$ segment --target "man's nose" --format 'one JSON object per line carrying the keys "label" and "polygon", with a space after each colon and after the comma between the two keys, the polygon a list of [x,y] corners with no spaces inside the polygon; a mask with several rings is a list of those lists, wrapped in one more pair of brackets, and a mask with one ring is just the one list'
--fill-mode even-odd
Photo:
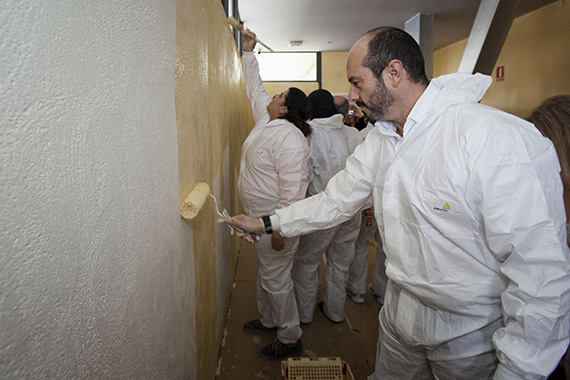
{"label": "man's nose", "polygon": [[358,92],[355,90],[353,86],[351,86],[349,90],[348,97],[349,101],[354,102],[355,102],[360,99],[359,96]]}

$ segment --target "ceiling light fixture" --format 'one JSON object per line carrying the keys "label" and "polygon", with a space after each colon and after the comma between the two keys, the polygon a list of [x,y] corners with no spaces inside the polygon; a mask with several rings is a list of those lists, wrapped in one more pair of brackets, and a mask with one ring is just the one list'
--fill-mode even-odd
{"label": "ceiling light fixture", "polygon": [[299,40],[297,41],[289,41],[289,47],[297,47],[302,46],[303,42],[304,41]]}

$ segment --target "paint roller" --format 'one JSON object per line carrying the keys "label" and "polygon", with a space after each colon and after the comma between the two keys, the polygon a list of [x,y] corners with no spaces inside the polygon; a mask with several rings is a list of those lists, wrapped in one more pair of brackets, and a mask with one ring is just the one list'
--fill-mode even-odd
{"label": "paint roller", "polygon": [[207,183],[196,183],[190,192],[181,204],[180,209],[181,216],[186,219],[192,219],[196,216],[203,206],[206,200],[210,193],[210,189]]}
{"label": "paint roller", "polygon": [[[204,183],[196,183],[185,199],[181,202],[180,210],[181,216],[185,219],[190,220],[194,218],[202,208],[208,196],[212,197],[216,211],[219,217],[217,221],[219,223],[226,223],[230,218],[230,216],[225,208],[220,214],[215,196],[211,194],[208,184]],[[255,243],[259,241],[261,237],[257,234],[250,234],[232,225],[228,224],[231,234],[235,233],[239,237],[244,238],[248,241]]]}
{"label": "paint roller", "polygon": [[[234,17],[230,17],[227,19],[227,23],[236,29],[243,33],[244,27],[243,29],[243,25],[238,22]],[[272,49],[256,37],[255,36],[255,40],[264,47],[271,52],[275,52]],[[247,27],[246,30],[248,30]]]}

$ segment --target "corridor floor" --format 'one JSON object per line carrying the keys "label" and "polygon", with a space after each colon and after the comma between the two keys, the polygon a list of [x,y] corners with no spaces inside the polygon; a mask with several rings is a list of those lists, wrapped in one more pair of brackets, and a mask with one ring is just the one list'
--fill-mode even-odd
{"label": "corridor floor", "polygon": [[[253,245],[243,242],[237,263],[235,281],[231,294],[224,334],[220,351],[216,380],[281,380],[281,360],[268,360],[261,357],[258,352],[260,348],[272,342],[275,338],[275,333],[252,334],[242,330],[243,323],[258,317],[256,306],[256,271],[253,256]],[[344,322],[337,324],[331,322],[316,308],[313,322],[302,326],[303,334],[302,339],[304,350],[302,357],[339,357],[348,363],[356,380],[364,379],[373,372],[376,344],[378,333],[378,313],[381,307],[370,294],[365,294],[365,304],[356,304],[347,297],[345,309],[347,317]],[[322,264],[319,273],[320,280],[318,302],[324,299],[324,269]],[[374,254],[369,256],[369,269],[368,280],[371,281],[371,271],[374,267]]]}

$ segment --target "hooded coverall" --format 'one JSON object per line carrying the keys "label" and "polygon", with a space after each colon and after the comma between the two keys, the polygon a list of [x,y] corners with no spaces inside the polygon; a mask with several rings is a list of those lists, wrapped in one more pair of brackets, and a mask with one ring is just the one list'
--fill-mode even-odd
{"label": "hooded coverall", "polygon": [[[354,255],[354,245],[359,233],[360,217],[354,217],[340,225],[301,236],[297,253],[294,263],[292,274],[300,321],[304,323],[309,323],[313,320],[318,288],[318,270],[322,254],[326,252],[327,262],[326,267],[324,309],[328,317],[336,322],[344,321],[344,306],[346,295],[345,290],[349,267]],[[310,137],[310,181],[308,197],[321,192],[332,177],[345,167],[346,159],[363,139],[356,129],[351,129],[343,124],[341,114],[336,114],[327,118],[317,118],[310,121],[313,133]]]}
{"label": "hooded coverall", "polygon": [[348,160],[346,168],[330,180],[324,192],[276,212],[271,218],[273,227],[286,236],[294,236],[344,222],[373,195],[376,218],[386,254],[386,269],[389,280],[384,306],[379,313],[380,328],[373,379],[545,379],[555,367],[568,345],[570,282],[563,193],[557,156],[552,143],[526,121],[478,103],[492,81],[491,77],[457,73],[433,79],[409,113],[400,138],[391,122],[380,122]]}
{"label": "hooded coverall", "polygon": [[[238,189],[245,212],[258,217],[272,213],[277,210],[305,197],[309,181],[308,174],[309,149],[307,139],[297,127],[284,119],[271,120],[266,108],[271,99],[265,91],[259,73],[258,62],[252,53],[244,53],[243,62],[247,94],[250,101],[256,124],[244,142],[242,148]],[[285,248],[278,253],[271,248],[271,235],[263,235],[259,242],[255,244],[255,260],[258,272],[257,281],[257,306],[262,324],[266,327],[278,327],[277,338],[283,343],[295,343],[302,335],[299,322],[291,274],[294,256],[297,249],[299,237],[287,238],[285,242]]]}

